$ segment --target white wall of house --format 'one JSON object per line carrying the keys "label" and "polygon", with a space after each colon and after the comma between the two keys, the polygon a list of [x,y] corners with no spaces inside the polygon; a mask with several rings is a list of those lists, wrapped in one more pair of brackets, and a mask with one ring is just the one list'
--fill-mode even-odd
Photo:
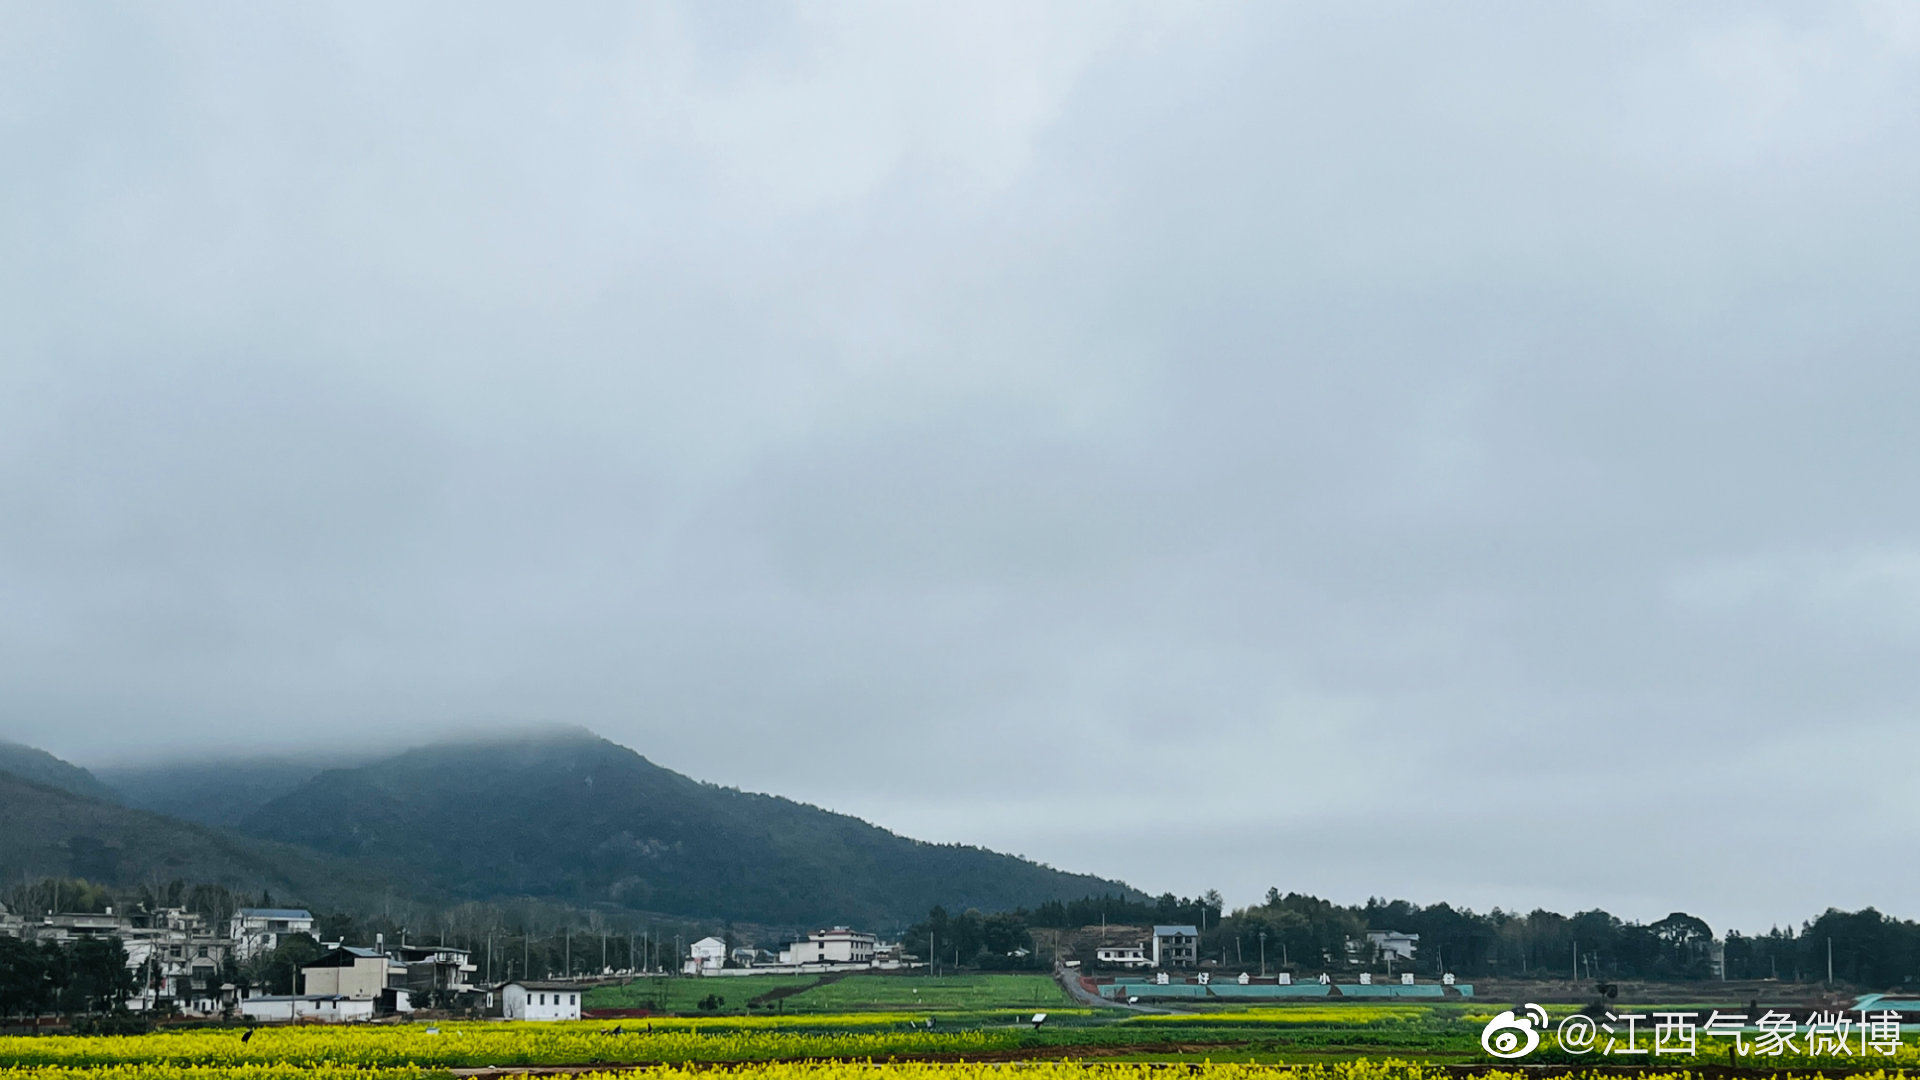
{"label": "white wall of house", "polygon": [[689,950],[689,958],[700,969],[716,969],[725,967],[728,950],[725,941],[716,937],[708,937],[694,943]]}
{"label": "white wall of house", "polygon": [[352,965],[334,967],[310,966],[302,969],[304,994],[312,996],[333,995],[369,999],[375,998],[392,984],[395,965],[388,957],[382,956],[356,957]]}
{"label": "white wall of house", "polygon": [[1151,955],[1154,966],[1191,966],[1198,962],[1198,928],[1190,925],[1157,925],[1152,928]]}
{"label": "white wall of house", "polygon": [[243,961],[276,948],[283,937],[298,933],[312,933],[315,918],[305,909],[274,909],[242,908],[235,912],[230,921],[228,938],[233,942],[235,960]]}
{"label": "white wall of house", "polygon": [[324,1022],[342,1022],[372,1020],[375,1003],[369,999],[356,1000],[328,995],[324,996],[266,996],[242,999],[239,1003],[239,1011],[249,1019],[265,1021],[285,1021],[300,1020]]}
{"label": "white wall of house", "polygon": [[1386,932],[1374,931],[1366,935],[1371,946],[1378,955],[1404,961],[1412,961],[1418,946],[1419,935],[1396,932]]}
{"label": "white wall of house", "polygon": [[811,932],[806,940],[793,943],[780,951],[780,962],[784,964],[830,963],[869,963],[873,961],[878,942],[876,935],[849,930],[846,926]]}
{"label": "white wall of house", "polygon": [[573,986],[562,988],[537,983],[530,986],[514,981],[501,989],[503,1015],[508,1019],[536,1021],[577,1020],[581,1016],[580,988]]}

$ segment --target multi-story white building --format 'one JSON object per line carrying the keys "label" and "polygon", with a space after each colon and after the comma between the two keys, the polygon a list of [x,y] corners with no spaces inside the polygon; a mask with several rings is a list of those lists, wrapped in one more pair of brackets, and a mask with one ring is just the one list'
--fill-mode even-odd
{"label": "multi-story white building", "polygon": [[284,937],[292,934],[313,932],[314,918],[306,909],[243,908],[236,911],[231,918],[228,936],[233,943],[235,960],[244,962],[260,954],[275,949]]}
{"label": "multi-story white building", "polygon": [[469,950],[444,946],[417,946],[403,944],[391,952],[392,958],[405,967],[405,986],[417,996],[424,996],[443,1003],[447,996],[472,991],[472,977],[477,971]]}
{"label": "multi-story white building", "polygon": [[127,1004],[135,1010],[155,1007],[161,999],[171,999],[184,1011],[211,1014],[237,999],[237,988],[223,981],[222,970],[230,954],[231,942],[208,933],[172,927],[133,929],[123,941],[129,969],[133,972],[137,991]]}
{"label": "multi-story white building", "polygon": [[705,971],[725,968],[729,949],[721,938],[709,936],[693,943],[689,948],[688,967],[689,971]]}
{"label": "multi-story white building", "polygon": [[836,963],[872,963],[878,941],[876,935],[855,931],[843,926],[811,932],[807,939],[784,946],[779,956],[781,964]]}
{"label": "multi-story white building", "polygon": [[1366,934],[1370,948],[1376,956],[1397,961],[1412,961],[1418,946],[1420,935],[1391,931],[1373,931]]}
{"label": "multi-story white building", "polygon": [[575,1020],[580,1018],[580,986],[569,983],[521,980],[507,983],[499,989],[502,1011],[505,1019],[534,1021]]}
{"label": "multi-story white building", "polygon": [[1197,964],[1199,931],[1194,925],[1154,925],[1150,942],[1152,963],[1156,967],[1189,967]]}
{"label": "multi-story white building", "polygon": [[1096,959],[1101,965],[1144,968],[1152,966],[1153,961],[1149,958],[1145,947],[1141,945],[1101,947],[1096,950]]}
{"label": "multi-story white building", "polygon": [[122,944],[135,989],[126,1006],[138,1011],[154,1007],[165,998],[186,1012],[209,1014],[217,1012],[236,998],[236,988],[222,980],[222,970],[231,954],[231,942],[211,932],[204,917],[181,908],[163,908],[151,911],[84,913],[58,913],[0,920],[0,933],[36,942],[62,944],[91,939],[117,939]]}

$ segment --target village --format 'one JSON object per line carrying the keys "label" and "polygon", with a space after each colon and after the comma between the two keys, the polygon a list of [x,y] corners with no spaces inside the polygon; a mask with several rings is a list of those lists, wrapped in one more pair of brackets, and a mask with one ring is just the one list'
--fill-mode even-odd
{"label": "village", "polygon": [[[687,945],[674,964],[639,969],[608,966],[535,975],[527,962],[449,945],[391,942],[379,933],[366,945],[318,939],[316,915],[304,908],[243,907],[220,924],[184,907],[132,911],[13,913],[0,906],[0,937],[59,947],[91,942],[120,949],[131,990],[120,1005],[128,1013],[291,1023],[342,1023],[423,1015],[541,1021],[581,1019],[585,993],[597,986],[640,979],[804,975],[834,978],[856,973],[931,972],[932,965],[880,936],[842,925],[818,929],[768,950],[708,935]],[[1386,964],[1385,979],[1364,971],[1335,982],[1330,974],[1296,984],[1292,971],[1269,969],[1264,951],[1233,974],[1199,955],[1200,930],[1191,924],[1115,929],[1138,940],[1104,943],[1083,960],[1055,956],[1055,973],[1075,998],[1118,1004],[1185,998],[1472,997],[1473,989],[1450,976],[1418,981],[1406,967],[1414,957],[1420,935],[1377,931],[1352,945]],[[299,965],[287,993],[230,975],[298,938],[318,953]]]}
{"label": "village", "polygon": [[819,929],[770,951],[747,946],[730,947],[724,939],[711,936],[692,942],[674,970],[601,969],[554,978],[532,978],[523,973],[496,981],[485,978],[471,950],[439,944],[388,943],[380,934],[368,945],[320,941],[321,956],[299,967],[297,993],[267,993],[223,979],[223,972],[270,953],[295,935],[314,935],[317,920],[311,911],[298,908],[240,908],[222,925],[213,925],[206,916],[181,907],[129,912],[14,914],[0,904],[0,937],[60,946],[90,941],[119,943],[134,989],[123,1005],[128,1012],[237,1017],[258,1021],[347,1022],[408,1015],[426,1007],[458,1014],[520,1020],[580,1019],[582,991],[608,980],[645,976],[712,976],[909,970],[926,965],[872,934],[841,926]]}

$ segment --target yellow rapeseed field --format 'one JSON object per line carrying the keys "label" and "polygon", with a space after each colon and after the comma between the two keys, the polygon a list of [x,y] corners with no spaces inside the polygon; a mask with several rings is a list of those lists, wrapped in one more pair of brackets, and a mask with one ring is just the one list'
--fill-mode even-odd
{"label": "yellow rapeseed field", "polygon": [[[571,1080],[1006,1080],[1013,1074],[1021,1080],[1166,1080],[1168,1069],[1145,1064],[1038,1062],[1013,1064],[949,1063],[784,1062],[713,1067],[662,1065],[629,1070],[577,1073]],[[415,1067],[363,1068],[339,1065],[250,1064],[217,1066],[146,1063],[95,1067],[39,1065],[0,1067],[0,1080],[431,1080],[448,1074]],[[1320,1065],[1290,1066],[1214,1063],[1179,1067],[1178,1075],[1195,1080],[1450,1080],[1444,1068],[1392,1060],[1373,1060]],[[1643,1073],[1649,1080],[1693,1080],[1692,1074],[1677,1070]],[[1486,1073],[1481,1080],[1525,1080],[1526,1073],[1516,1070]],[[1858,1080],[1900,1080],[1903,1074],[1877,1071],[1856,1074]],[[1590,1075],[1576,1070],[1561,1080],[1588,1080]]]}
{"label": "yellow rapeseed field", "polygon": [[[883,1018],[870,1014],[786,1024],[802,1030],[766,1030],[751,1021],[693,1020],[556,1023],[449,1023],[438,1025],[341,1025],[258,1028],[246,1042],[235,1029],[153,1033],[133,1036],[0,1037],[0,1066],[44,1066],[70,1070],[149,1065],[269,1068],[290,1065],[313,1069],[423,1066],[433,1068],[611,1063],[643,1061],[704,1062],[972,1053],[1015,1046],[1017,1033],[1007,1030],[929,1030],[908,1026],[922,1017]],[[276,1080],[275,1075],[261,1074],[256,1080]]]}

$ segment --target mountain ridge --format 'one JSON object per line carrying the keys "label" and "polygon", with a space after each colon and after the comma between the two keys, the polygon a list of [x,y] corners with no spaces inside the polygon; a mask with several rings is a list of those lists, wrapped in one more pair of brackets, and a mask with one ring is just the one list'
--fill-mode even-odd
{"label": "mountain ridge", "polygon": [[70,875],[115,885],[175,876],[290,895],[347,910],[402,896],[429,902],[539,900],[580,908],[778,926],[859,923],[881,931],[905,927],[932,908],[1001,910],[1098,895],[1143,896],[1122,882],[1062,870],[977,846],[923,842],[855,817],[786,798],[695,780],[580,727],[541,727],[449,738],[354,764],[293,757],[194,760],[105,770],[127,786],[116,791],[82,768],[26,746],[15,755],[54,779],[107,789],[94,796],[0,772],[0,873]]}
{"label": "mountain ridge", "polygon": [[[480,900],[525,895],[571,903],[641,909],[677,915],[789,924],[861,921],[880,926],[904,925],[937,904],[997,910],[1103,893],[1141,895],[1121,882],[1059,870],[971,845],[940,845],[907,838],[857,818],[786,799],[693,780],[582,728],[431,743],[364,766],[327,770],[242,820],[238,827],[254,835],[424,874],[452,894]],[[488,819],[461,796],[486,791],[499,812]]]}
{"label": "mountain ridge", "polygon": [[40,784],[85,797],[111,802],[123,802],[118,791],[87,769],[69,762],[41,749],[0,738],[0,771]]}
{"label": "mountain ridge", "polygon": [[203,825],[232,828],[253,812],[330,768],[363,763],[368,758],[328,759],[283,755],[267,755],[230,758],[162,762],[143,765],[120,765],[95,769],[93,774],[115,791],[125,804]]}
{"label": "mountain ridge", "polygon": [[[223,885],[241,892],[275,891],[300,895],[308,902],[350,908],[356,899],[394,889],[396,882],[366,868],[312,851],[193,823],[83,795],[6,772],[0,774],[0,872],[8,878],[71,877],[117,887],[172,880]],[[423,900],[437,899],[430,889],[413,887],[413,894]]]}

